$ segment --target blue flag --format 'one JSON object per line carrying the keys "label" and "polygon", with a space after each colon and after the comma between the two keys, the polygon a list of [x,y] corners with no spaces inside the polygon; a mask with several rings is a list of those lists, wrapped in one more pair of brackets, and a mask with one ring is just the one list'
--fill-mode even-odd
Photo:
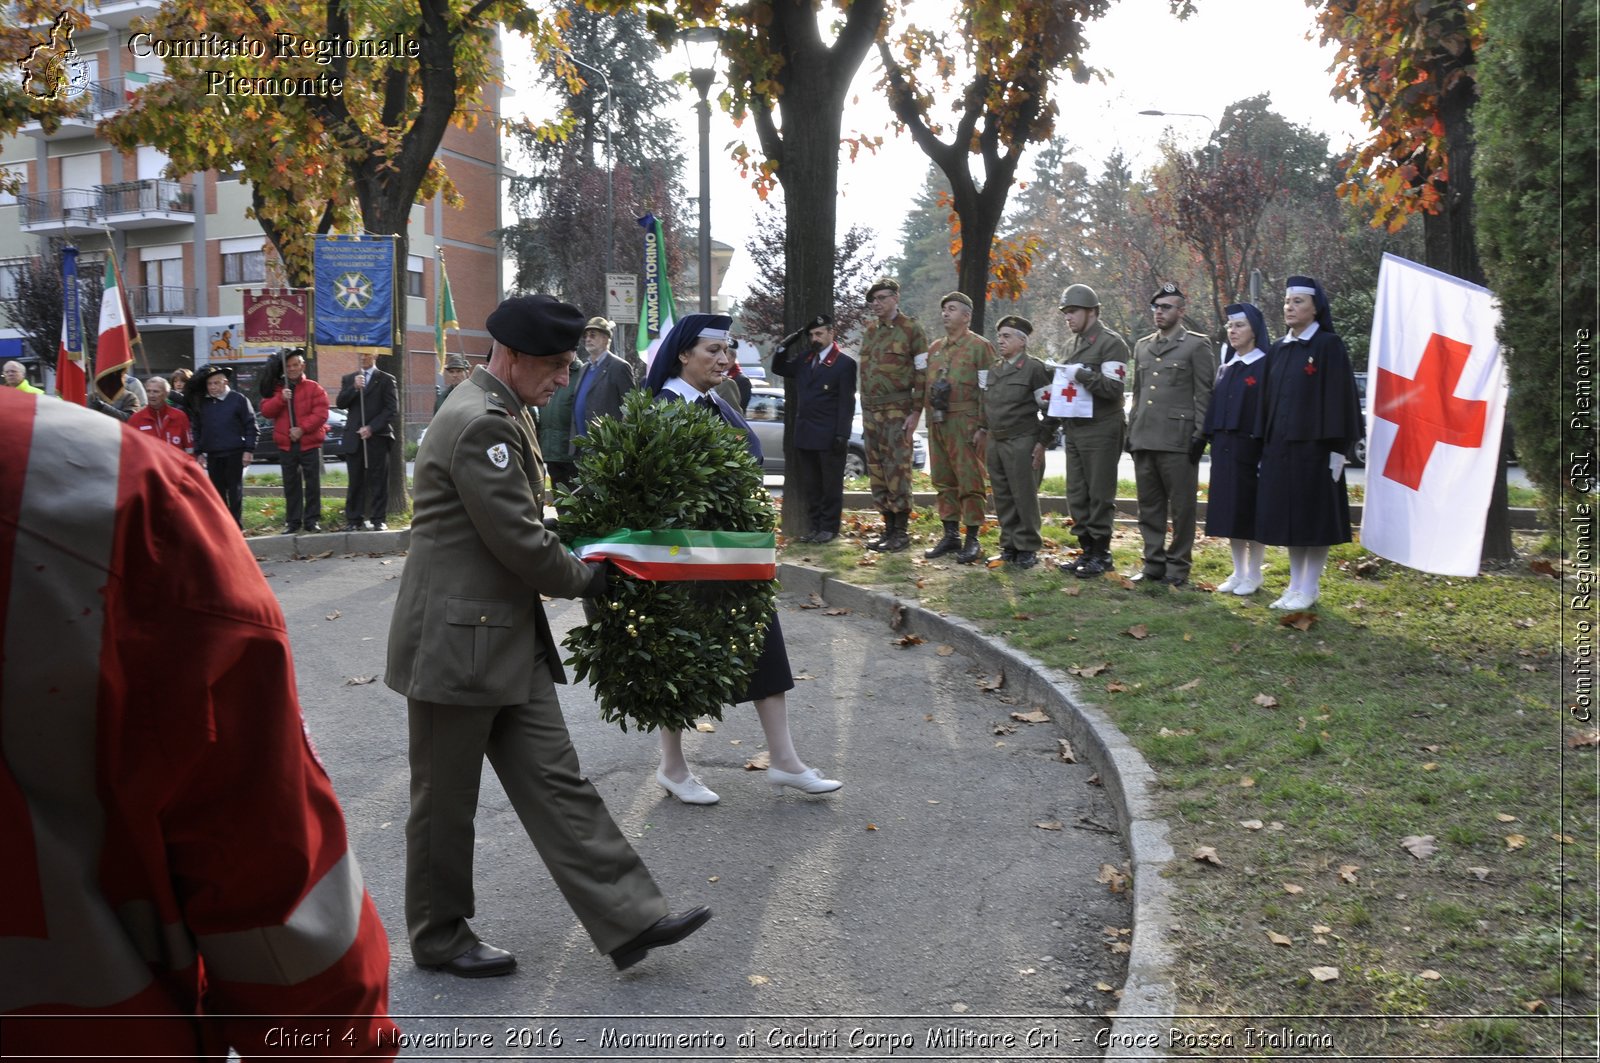
{"label": "blue flag", "polygon": [[394,348],[395,238],[387,236],[357,236],[317,235],[314,248],[314,314],[316,343],[386,354]]}

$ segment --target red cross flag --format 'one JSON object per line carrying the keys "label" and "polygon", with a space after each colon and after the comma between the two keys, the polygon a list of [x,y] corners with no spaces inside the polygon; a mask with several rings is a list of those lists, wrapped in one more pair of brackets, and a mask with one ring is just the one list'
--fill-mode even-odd
{"label": "red cross flag", "polygon": [[1505,404],[1504,367],[1495,330],[1500,317],[1491,291],[1387,253],[1381,263],[1372,332],[1368,419],[1368,461],[1361,541],[1368,550],[1413,568],[1442,575],[1478,575],[1484,529],[1499,456]]}

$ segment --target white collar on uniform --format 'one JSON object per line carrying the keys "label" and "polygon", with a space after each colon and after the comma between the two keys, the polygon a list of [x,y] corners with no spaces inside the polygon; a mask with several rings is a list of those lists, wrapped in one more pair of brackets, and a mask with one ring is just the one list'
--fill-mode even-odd
{"label": "white collar on uniform", "polygon": [[1229,360],[1228,364],[1233,364],[1238,363],[1249,365],[1265,357],[1266,353],[1259,347],[1255,347],[1251,351],[1237,355]]}
{"label": "white collar on uniform", "polygon": [[1305,342],[1310,340],[1318,330],[1320,323],[1314,319],[1298,336],[1292,336],[1288,337],[1293,342]]}
{"label": "white collar on uniform", "polygon": [[689,402],[695,402],[706,394],[697,390],[680,376],[669,377],[662,390],[674,392]]}

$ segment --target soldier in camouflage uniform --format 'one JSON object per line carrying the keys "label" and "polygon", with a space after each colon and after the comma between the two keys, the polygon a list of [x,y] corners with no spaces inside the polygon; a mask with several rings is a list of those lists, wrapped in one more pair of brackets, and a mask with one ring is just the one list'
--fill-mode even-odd
{"label": "soldier in camouflage uniform", "polygon": [[1069,387],[1080,386],[1093,397],[1092,416],[1063,418],[1068,507],[1083,551],[1076,563],[1059,567],[1086,579],[1114,569],[1110,548],[1113,527],[1118,464],[1122,450],[1124,420],[1123,399],[1129,353],[1125,339],[1099,321],[1099,297],[1089,285],[1073,284],[1064,291],[1060,308],[1075,339],[1065,356],[1066,364],[1079,366]]}
{"label": "soldier in camouflage uniform", "polygon": [[987,385],[982,392],[982,418],[988,434],[987,464],[1000,524],[1000,554],[995,558],[1025,569],[1035,565],[1042,542],[1038,488],[1043,475],[1045,450],[1057,427],[1057,421],[1042,416],[1041,397],[1046,398],[1054,373],[1025,350],[1034,325],[1020,316],[1002,317],[996,331],[997,361],[988,373]]}
{"label": "soldier in camouflage uniform", "polygon": [[[943,538],[924,554],[930,560],[955,551],[959,562],[967,565],[980,559],[978,533],[985,514],[986,489],[982,451],[984,431],[980,406],[980,372],[985,373],[994,365],[994,349],[986,339],[970,331],[973,303],[965,293],[951,292],[941,300],[941,316],[946,334],[930,346],[926,379],[926,404],[929,420],[930,473],[937,496],[937,509],[944,528]],[[958,537],[958,522],[966,525],[966,543]]]}
{"label": "soldier in camouflage uniform", "polygon": [[872,284],[866,294],[875,320],[869,322],[858,355],[858,384],[862,407],[866,456],[874,504],[884,517],[884,534],[867,544],[871,550],[894,552],[909,547],[908,523],[911,509],[912,438],[920,419],[928,345],[926,334],[919,323],[898,311],[900,292],[898,281],[883,277]]}

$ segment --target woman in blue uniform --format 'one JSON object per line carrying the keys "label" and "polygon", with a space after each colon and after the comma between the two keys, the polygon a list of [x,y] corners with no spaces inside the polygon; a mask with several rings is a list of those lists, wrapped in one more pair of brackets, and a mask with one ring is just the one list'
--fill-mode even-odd
{"label": "woman in blue uniform", "polygon": [[1261,444],[1254,434],[1260,402],[1266,347],[1270,345],[1262,313],[1253,304],[1239,303],[1226,306],[1228,340],[1221,353],[1221,364],[1204,428],[1212,453],[1205,534],[1214,537],[1230,537],[1233,572],[1216,589],[1245,597],[1260,589],[1265,545],[1256,540],[1256,496]]}
{"label": "woman in blue uniform", "polygon": [[1345,466],[1357,440],[1365,433],[1352,367],[1343,342],[1334,331],[1328,299],[1319,283],[1309,276],[1293,276],[1286,284],[1284,314],[1287,334],[1274,344],[1266,360],[1265,390],[1257,421],[1262,447],[1258,494],[1256,539],[1289,548],[1290,586],[1271,608],[1290,610],[1306,609],[1319,599],[1321,575],[1331,546],[1352,540]]}
{"label": "woman in blue uniform", "polygon": [[[729,333],[732,318],[724,315],[691,314],[679,321],[661,342],[651,363],[646,383],[658,401],[687,401],[708,404],[727,422],[745,432],[752,455],[761,462],[760,445],[744,418],[714,392],[735,359]],[[767,741],[769,758],[768,779],[778,788],[789,787],[814,795],[838,790],[843,783],[826,778],[798,758],[787,723],[786,692],[795,687],[778,618],[775,614],[765,634],[763,647],[743,700],[753,702]],[[720,797],[691,773],[683,753],[681,732],[661,730],[660,735],[661,763],[656,775],[657,782],[681,801],[690,804],[714,804]]]}

